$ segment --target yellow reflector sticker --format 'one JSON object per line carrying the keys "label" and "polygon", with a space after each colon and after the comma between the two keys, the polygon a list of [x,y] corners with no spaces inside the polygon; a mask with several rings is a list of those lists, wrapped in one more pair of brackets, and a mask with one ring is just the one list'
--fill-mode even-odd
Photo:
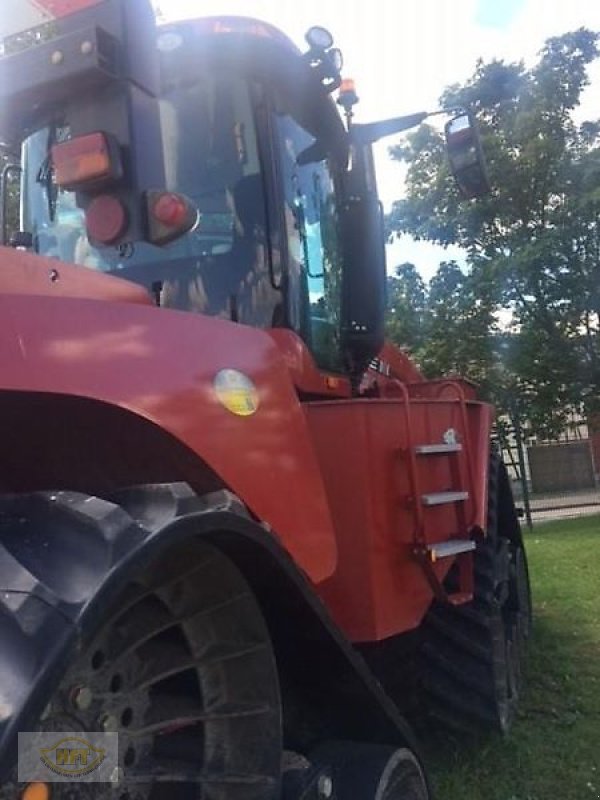
{"label": "yellow reflector sticker", "polygon": [[235,369],[225,369],[216,374],[214,381],[214,388],[217,396],[222,405],[233,414],[240,416],[250,416],[257,411],[259,404],[258,392],[255,385],[249,377]]}

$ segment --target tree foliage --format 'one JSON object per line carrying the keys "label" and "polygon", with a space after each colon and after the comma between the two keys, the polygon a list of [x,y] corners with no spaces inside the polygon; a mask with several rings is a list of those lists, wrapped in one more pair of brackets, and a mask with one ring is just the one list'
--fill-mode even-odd
{"label": "tree foliage", "polygon": [[427,292],[425,284],[414,264],[406,262],[396,267],[394,276],[389,276],[387,282],[388,309],[387,320],[387,334],[389,338],[414,352],[419,350],[424,341],[424,319],[426,311]]}
{"label": "tree foliage", "polygon": [[425,375],[433,377],[443,374],[461,375],[477,382],[486,395],[490,395],[489,381],[494,369],[494,338],[490,334],[496,330],[495,305],[491,292],[479,283],[478,277],[465,273],[455,261],[441,262],[437,273],[428,285],[424,283],[415,266],[409,263],[397,267],[394,275],[388,278],[388,306],[387,333],[390,338],[409,351]]}
{"label": "tree foliage", "polygon": [[[598,55],[598,35],[584,28],[548,40],[532,68],[500,61],[480,62],[466,85],[449,87],[440,99],[444,108],[471,107],[478,119],[494,192],[485,199],[461,202],[448,167],[442,135],[430,126],[423,126],[391,151],[394,158],[408,162],[407,197],[395,203],[388,221],[391,232],[406,233],[444,245],[457,244],[465,248],[468,264],[464,280],[464,302],[483,305],[489,312],[488,338],[497,335],[494,308],[507,308],[512,312],[510,357],[500,366],[503,375],[510,369],[513,388],[526,400],[531,420],[537,431],[554,435],[564,421],[559,408],[584,402],[589,409],[598,403],[600,384],[600,121],[576,123],[573,113],[588,82],[587,67]],[[452,310],[456,294],[447,284],[447,266],[443,266],[447,299],[438,301]],[[459,365],[464,341],[453,337],[457,349],[454,359]],[[480,328],[467,334],[479,342]],[[440,367],[449,360],[445,355],[435,362]],[[485,369],[488,384],[497,377]],[[442,277],[438,272],[430,291]],[[488,343],[488,352],[498,349]]]}

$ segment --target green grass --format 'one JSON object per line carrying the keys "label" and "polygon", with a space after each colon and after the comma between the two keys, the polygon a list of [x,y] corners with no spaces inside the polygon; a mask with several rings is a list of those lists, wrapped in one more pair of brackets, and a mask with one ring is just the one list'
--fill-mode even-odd
{"label": "green grass", "polygon": [[436,800],[594,800],[600,797],[600,516],[540,524],[526,538],[534,599],[534,633],[528,657],[525,689],[518,718],[510,734],[467,746],[449,738],[433,747],[429,756]]}

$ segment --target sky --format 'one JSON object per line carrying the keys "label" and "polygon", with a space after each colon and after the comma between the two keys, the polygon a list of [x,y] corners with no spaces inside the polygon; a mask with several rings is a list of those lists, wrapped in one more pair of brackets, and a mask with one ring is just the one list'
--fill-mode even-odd
{"label": "sky", "polygon": [[[361,100],[355,117],[362,122],[436,108],[439,96],[447,85],[467,79],[472,73],[477,60],[496,58],[533,63],[546,38],[584,26],[600,31],[600,0],[343,0],[173,0],[155,0],[168,20],[216,14],[239,14],[256,17],[277,25],[300,46],[304,47],[304,34],[311,25],[320,24],[330,29],[345,57],[344,75],[355,79]],[[390,269],[404,261],[413,261],[426,279],[432,275],[440,260],[462,256],[459,250],[450,248],[446,251],[426,243],[414,243],[408,236],[388,247],[388,265]],[[391,138],[376,146],[380,194],[387,209],[403,192],[404,169],[389,159],[387,149],[397,139]],[[585,93],[580,114],[582,118],[600,118],[600,59],[591,69],[592,84]]]}

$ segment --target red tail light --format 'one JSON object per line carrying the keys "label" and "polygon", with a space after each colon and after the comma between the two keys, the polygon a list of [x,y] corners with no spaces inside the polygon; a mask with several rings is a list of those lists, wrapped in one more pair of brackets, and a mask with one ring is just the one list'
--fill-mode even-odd
{"label": "red tail light", "polygon": [[165,193],[159,195],[152,207],[152,213],[155,219],[161,224],[172,228],[176,227],[178,228],[185,223],[188,217],[188,205],[181,196],[174,193]]}
{"label": "red tail light", "polygon": [[128,221],[127,209],[119,199],[110,195],[101,195],[96,197],[91,201],[86,210],[86,224],[88,235],[91,241],[106,245],[115,243],[127,231]]}
{"label": "red tail light", "polygon": [[198,211],[192,202],[182,194],[163,191],[148,191],[146,195],[147,203],[148,241],[157,245],[165,244],[177,238],[192,229],[198,221]]}

